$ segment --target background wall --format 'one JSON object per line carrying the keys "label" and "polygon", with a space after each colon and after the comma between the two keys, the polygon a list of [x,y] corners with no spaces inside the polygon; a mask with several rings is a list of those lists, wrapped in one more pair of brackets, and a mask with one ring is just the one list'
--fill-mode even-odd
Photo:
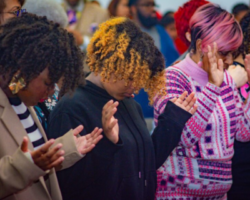
{"label": "background wall", "polygon": [[[177,10],[179,6],[180,6],[186,2],[188,0],[155,0],[158,5],[161,12],[164,12],[171,9],[172,10]],[[215,0],[210,0],[210,1],[218,4],[222,6],[221,7],[226,9],[230,12],[234,4],[241,2],[249,4],[250,2],[250,0]],[[106,8],[110,1],[108,0],[99,0],[99,2]]]}
{"label": "background wall", "polygon": [[[179,6],[180,6],[186,2],[188,0],[155,0],[156,2],[159,6],[159,10],[163,13],[168,10],[177,10]],[[229,11],[231,11],[232,7],[237,3],[243,2],[242,3],[250,4],[250,0],[210,0],[211,2],[219,4],[222,8],[226,9]],[[110,1],[111,0],[99,0],[102,6],[106,8],[108,5]],[[63,0],[58,0],[56,1],[60,2]]]}

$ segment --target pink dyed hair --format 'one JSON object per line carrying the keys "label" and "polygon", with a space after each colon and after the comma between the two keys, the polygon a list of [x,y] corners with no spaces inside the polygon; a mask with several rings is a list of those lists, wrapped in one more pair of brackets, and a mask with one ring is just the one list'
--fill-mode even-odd
{"label": "pink dyed hair", "polygon": [[196,53],[196,41],[201,38],[202,42],[202,51],[207,53],[207,45],[212,46],[215,41],[218,47],[218,51],[228,53],[237,49],[242,44],[243,36],[241,29],[239,25],[235,20],[233,16],[225,10],[214,4],[210,3],[200,7],[194,14],[190,20],[191,38],[191,44],[190,49],[194,49]]}

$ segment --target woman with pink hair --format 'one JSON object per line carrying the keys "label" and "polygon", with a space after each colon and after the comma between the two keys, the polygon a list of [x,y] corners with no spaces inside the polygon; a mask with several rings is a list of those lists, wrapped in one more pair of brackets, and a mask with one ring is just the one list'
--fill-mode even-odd
{"label": "woman with pink hair", "polygon": [[[187,122],[183,130],[179,144],[164,163],[157,171],[158,180],[157,181],[158,186],[156,194],[156,199],[174,199],[178,200],[199,199],[227,199],[226,195],[232,184],[231,160],[234,153],[233,145],[235,139],[242,142],[250,141],[250,99],[248,98],[244,106],[240,98],[235,83],[227,71],[223,71],[231,61],[229,55],[241,45],[243,37],[240,27],[231,14],[217,6],[213,4],[206,4],[198,9],[190,21],[190,28],[191,38],[190,51],[184,60],[166,70],[165,74],[167,79],[166,88],[167,95],[163,97],[156,97],[154,102],[155,122],[158,123],[157,119],[160,113],[162,113],[167,102],[171,99],[179,96],[183,91],[194,92],[196,96],[198,104],[198,110]],[[246,65],[246,69],[250,78],[249,58],[247,55]]]}
{"label": "woman with pink hair", "polygon": [[206,1],[207,0],[189,0],[181,6],[178,9],[174,14],[175,23],[177,31],[178,37],[175,42],[177,49],[181,51],[181,53],[185,53],[177,60],[181,60],[184,59],[187,53],[188,48],[190,45],[190,33],[189,22],[191,18],[197,9],[202,6],[210,2]]}

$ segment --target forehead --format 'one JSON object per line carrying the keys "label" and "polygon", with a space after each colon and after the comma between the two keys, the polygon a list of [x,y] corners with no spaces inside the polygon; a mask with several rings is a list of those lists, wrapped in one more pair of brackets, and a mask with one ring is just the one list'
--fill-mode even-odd
{"label": "forehead", "polygon": [[21,8],[21,5],[19,1],[17,0],[5,0],[5,6],[6,6],[4,10],[9,10],[13,8],[18,8],[16,7]]}

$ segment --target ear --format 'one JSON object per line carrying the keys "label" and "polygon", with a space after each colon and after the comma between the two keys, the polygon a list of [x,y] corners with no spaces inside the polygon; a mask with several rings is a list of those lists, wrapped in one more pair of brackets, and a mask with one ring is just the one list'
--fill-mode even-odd
{"label": "ear", "polygon": [[202,41],[203,40],[199,39],[196,41],[196,51],[201,54],[202,54]]}
{"label": "ear", "polygon": [[190,43],[191,41],[191,34],[188,32],[185,33],[186,38]]}
{"label": "ear", "polygon": [[130,8],[130,12],[133,18],[137,13],[137,11],[136,6],[132,5]]}

